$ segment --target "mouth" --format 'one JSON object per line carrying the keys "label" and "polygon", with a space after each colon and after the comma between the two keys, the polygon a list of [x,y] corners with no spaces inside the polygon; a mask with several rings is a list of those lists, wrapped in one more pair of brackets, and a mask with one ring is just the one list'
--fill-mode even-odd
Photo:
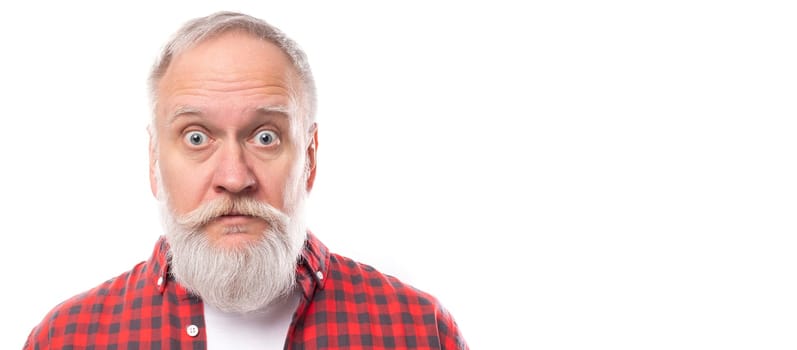
{"label": "mouth", "polygon": [[262,218],[235,212],[219,216],[212,220],[206,228],[212,230],[219,232],[226,236],[236,236],[239,234],[244,234],[248,235],[262,232],[265,228],[263,227],[264,223]]}
{"label": "mouth", "polygon": [[250,215],[243,214],[239,213],[228,213],[217,217],[215,221],[219,221],[226,224],[239,224],[258,219],[257,217]]}
{"label": "mouth", "polygon": [[253,215],[247,214],[244,213],[236,210],[234,210],[227,213],[221,215],[218,217],[254,217]]}

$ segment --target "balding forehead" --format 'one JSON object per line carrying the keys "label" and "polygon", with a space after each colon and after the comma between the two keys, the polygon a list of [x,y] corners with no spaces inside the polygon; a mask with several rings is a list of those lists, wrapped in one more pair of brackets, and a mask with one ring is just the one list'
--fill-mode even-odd
{"label": "balding forehead", "polygon": [[294,70],[298,73],[301,89],[299,93],[301,98],[301,118],[310,124],[315,120],[316,100],[315,82],[306,55],[297,44],[277,28],[260,19],[239,13],[225,12],[218,12],[205,17],[200,17],[185,23],[165,46],[150,73],[149,82],[151,103],[153,110],[153,118],[157,116],[157,111],[160,98],[158,88],[159,83],[163,75],[172,63],[173,57],[198,44],[227,32],[236,30],[246,32],[262,41],[276,45],[289,59]]}

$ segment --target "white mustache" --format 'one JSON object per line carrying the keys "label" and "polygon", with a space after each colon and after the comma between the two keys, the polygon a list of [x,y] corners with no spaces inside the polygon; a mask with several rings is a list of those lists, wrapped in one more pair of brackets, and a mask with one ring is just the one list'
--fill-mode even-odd
{"label": "white mustache", "polygon": [[184,215],[175,216],[177,223],[187,228],[194,230],[198,230],[205,225],[218,218],[225,215],[246,215],[261,218],[267,222],[272,230],[279,232],[285,232],[286,228],[285,226],[289,221],[289,216],[266,203],[264,203],[249,197],[235,197],[233,198],[225,196],[208,202],[203,204],[199,207]]}

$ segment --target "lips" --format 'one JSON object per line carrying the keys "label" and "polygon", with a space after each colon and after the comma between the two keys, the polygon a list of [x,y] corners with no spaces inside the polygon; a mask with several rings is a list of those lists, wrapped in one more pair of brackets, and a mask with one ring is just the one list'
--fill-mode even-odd
{"label": "lips", "polygon": [[252,215],[243,213],[239,211],[231,211],[229,212],[221,215],[218,217],[255,217]]}
{"label": "lips", "polygon": [[256,217],[249,215],[240,214],[236,214],[230,213],[232,214],[226,214],[218,217],[216,220],[225,223],[238,224],[246,222],[252,220],[257,219]]}

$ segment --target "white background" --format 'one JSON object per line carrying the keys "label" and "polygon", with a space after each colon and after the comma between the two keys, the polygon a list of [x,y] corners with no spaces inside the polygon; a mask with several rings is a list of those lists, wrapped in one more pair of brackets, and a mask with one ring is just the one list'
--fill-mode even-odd
{"label": "white background", "polygon": [[20,348],[30,330],[55,303],[118,274],[147,257],[161,231],[147,176],[147,123],[146,74],[162,43],[185,20],[221,9],[245,11],[280,27],[304,47],[314,69],[319,90],[320,156],[316,188],[311,197],[311,228],[333,251],[361,260],[435,295],[452,311],[473,349],[794,349],[797,345],[796,161],[797,11],[786,1],[551,1],[524,5],[402,2],[392,4],[307,2],[295,6],[265,1],[231,2],[224,8],[208,2],[109,4],[70,1],[0,6],[0,78],[2,211],[0,349]]}

